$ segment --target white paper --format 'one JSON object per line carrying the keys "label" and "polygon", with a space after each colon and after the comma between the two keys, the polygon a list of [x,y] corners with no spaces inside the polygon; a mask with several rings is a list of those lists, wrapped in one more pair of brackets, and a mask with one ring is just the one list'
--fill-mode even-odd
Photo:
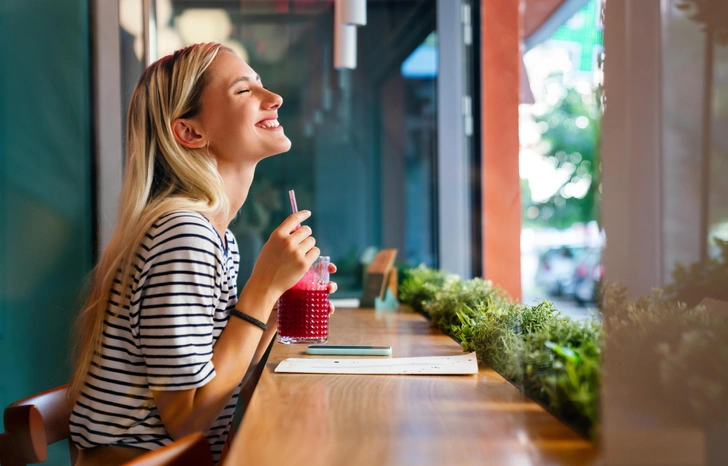
{"label": "white paper", "polygon": [[372,358],[289,358],[281,362],[275,369],[275,373],[315,373],[348,374],[399,374],[422,375],[457,375],[478,374],[478,368],[476,354],[474,353],[453,356],[425,357],[391,358],[376,359]]}

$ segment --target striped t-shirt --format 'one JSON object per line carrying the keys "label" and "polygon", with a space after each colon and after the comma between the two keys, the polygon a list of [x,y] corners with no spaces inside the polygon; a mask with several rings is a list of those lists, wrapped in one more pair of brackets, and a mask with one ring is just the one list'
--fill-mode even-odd
{"label": "striped t-shirt", "polygon": [[[189,211],[177,211],[161,217],[148,232],[138,252],[133,275],[131,302],[122,308],[118,306],[120,284],[118,279],[107,309],[101,349],[88,373],[85,385],[73,408],[70,425],[72,439],[79,448],[113,445],[153,450],[173,441],[165,429],[150,390],[184,390],[203,386],[216,376],[212,361],[213,348],[229,317],[228,310],[234,308],[237,301],[236,281],[239,262],[238,248],[233,234],[227,230],[224,242],[212,225],[202,214]],[[221,452],[229,431],[240,389],[240,384],[206,435],[216,462]]]}

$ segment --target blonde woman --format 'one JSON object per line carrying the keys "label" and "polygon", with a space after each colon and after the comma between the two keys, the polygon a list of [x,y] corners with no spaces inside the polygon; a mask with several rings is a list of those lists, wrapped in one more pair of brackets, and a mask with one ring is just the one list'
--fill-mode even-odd
{"label": "blonde woman", "polygon": [[296,283],[320,254],[309,227],[295,228],[311,214],[305,210],[290,216],[276,229],[262,249],[249,279],[238,297],[236,283],[239,255],[235,239],[227,227],[247,197],[258,161],[289,150],[291,145],[276,117],[283,98],[265,88],[252,68],[227,48],[211,43],[192,45],[154,63],[144,71],[134,91],[128,112],[126,168],[116,232],[93,274],[92,288],[76,325],[79,333],[75,372],[69,389],[74,405],[70,424],[72,439],[80,450],[78,465],[116,465],[194,432],[205,432],[217,462],[226,442],[241,383],[263,354],[277,327],[275,307],[279,295]]}

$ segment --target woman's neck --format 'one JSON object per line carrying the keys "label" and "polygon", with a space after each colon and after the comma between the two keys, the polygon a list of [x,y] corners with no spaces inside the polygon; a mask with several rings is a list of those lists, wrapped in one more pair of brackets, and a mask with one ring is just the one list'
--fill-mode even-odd
{"label": "woman's neck", "polygon": [[229,210],[226,215],[221,214],[211,219],[214,226],[223,238],[226,230],[245,201],[252,183],[255,170],[257,163],[249,162],[234,164],[223,164],[218,161],[218,170],[223,180],[224,186],[224,190],[229,202]]}

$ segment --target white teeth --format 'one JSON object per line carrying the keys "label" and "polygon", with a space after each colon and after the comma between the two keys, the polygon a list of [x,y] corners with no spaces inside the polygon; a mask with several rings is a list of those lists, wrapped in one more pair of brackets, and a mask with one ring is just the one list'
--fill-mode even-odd
{"label": "white teeth", "polygon": [[260,125],[260,126],[267,129],[276,127],[280,126],[279,122],[276,120],[269,120]]}

